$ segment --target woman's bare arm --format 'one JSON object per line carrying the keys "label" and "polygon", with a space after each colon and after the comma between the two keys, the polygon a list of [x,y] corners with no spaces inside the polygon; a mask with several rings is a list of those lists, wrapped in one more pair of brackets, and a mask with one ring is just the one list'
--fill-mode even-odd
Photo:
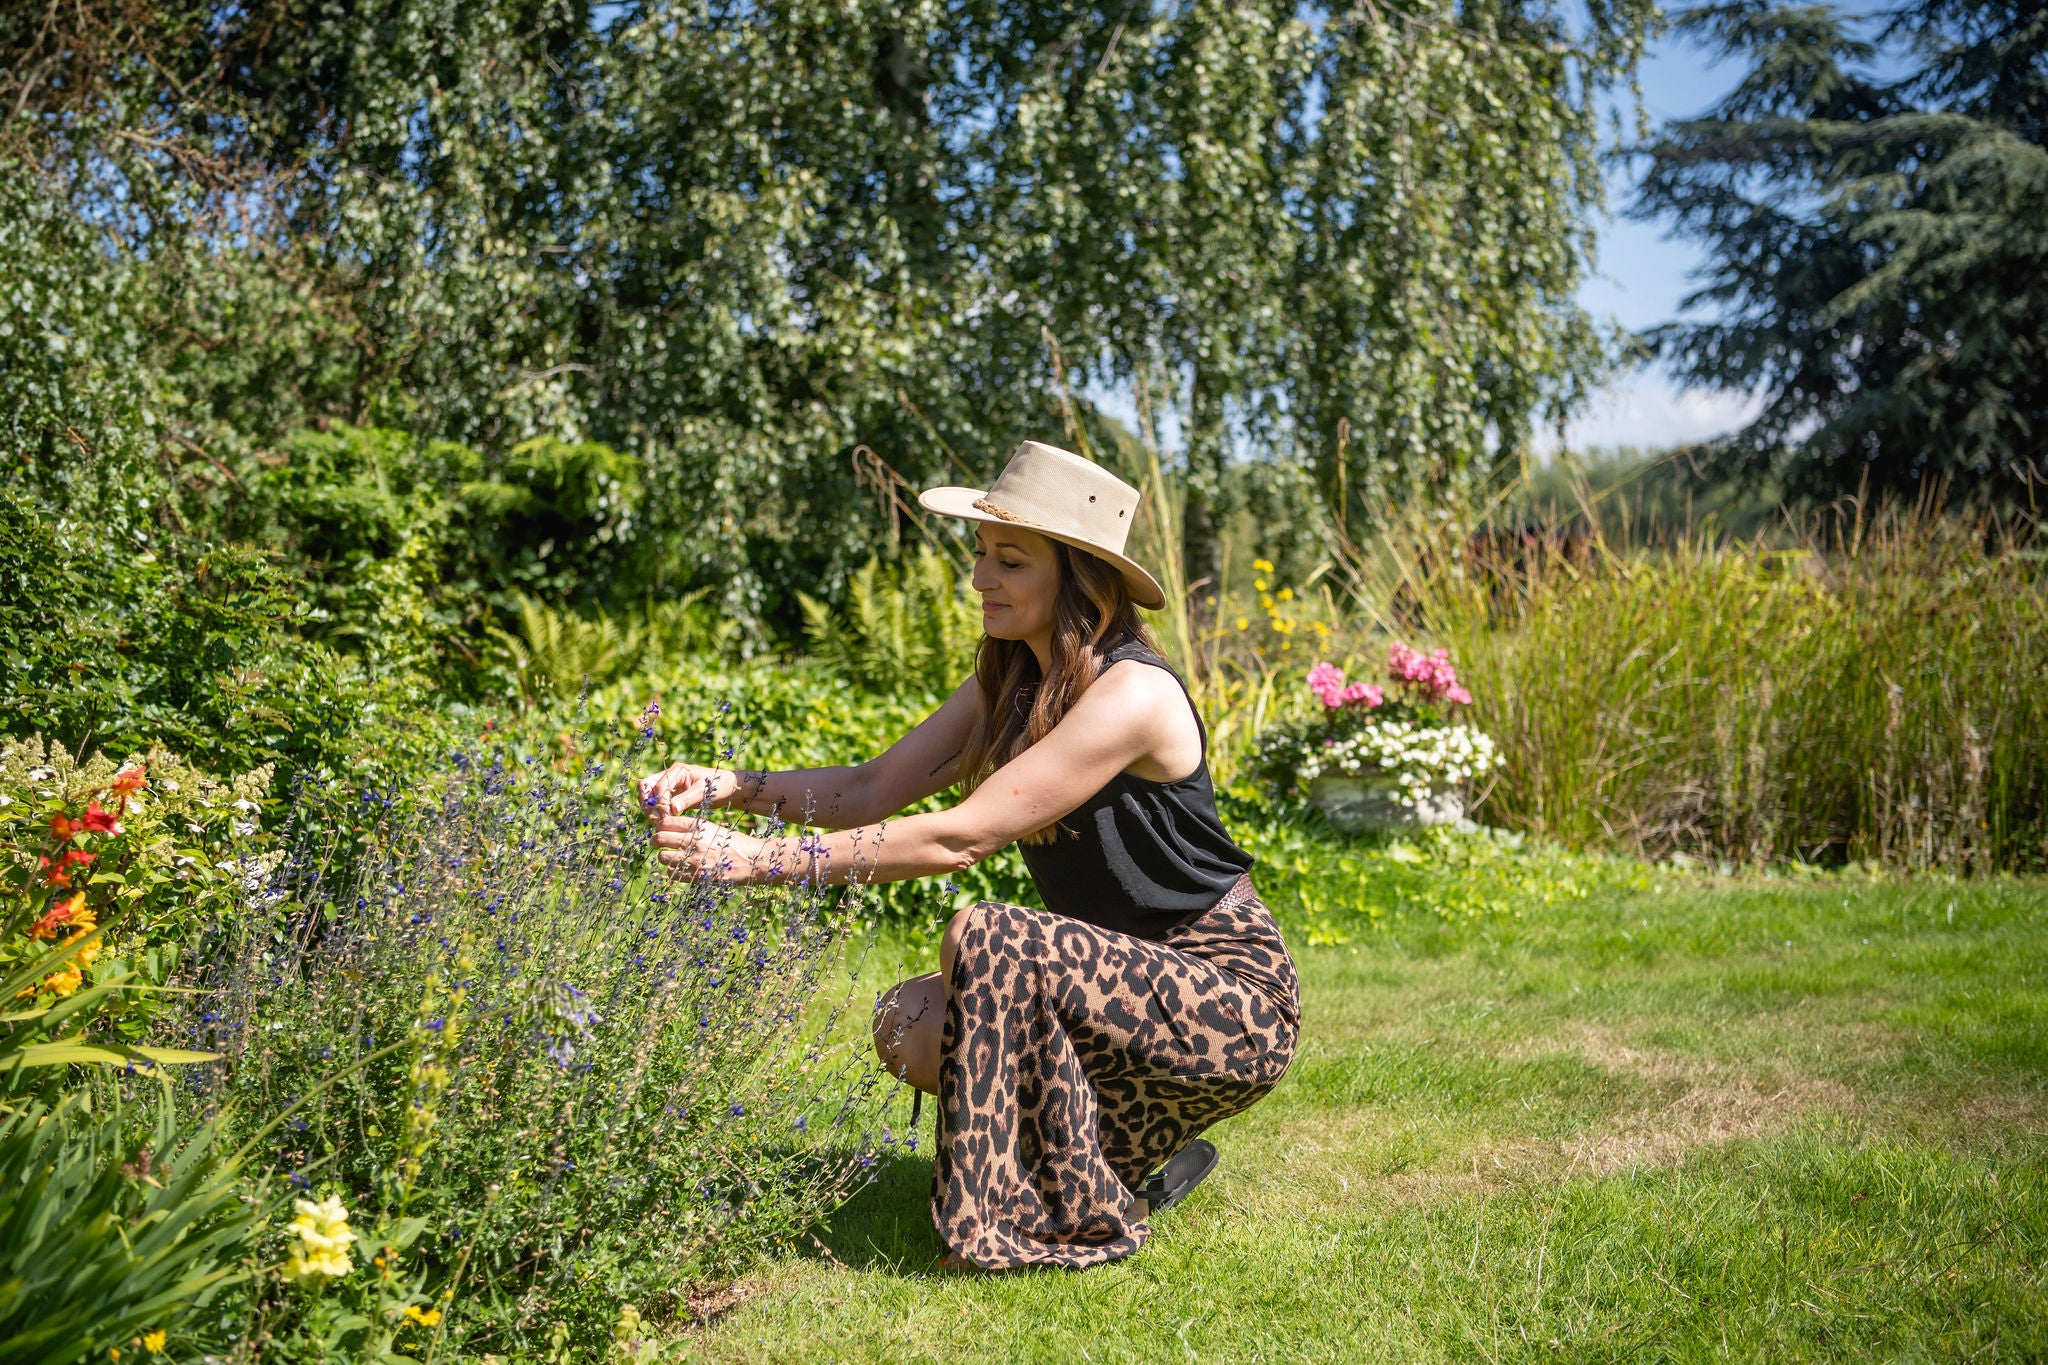
{"label": "woman's bare arm", "polygon": [[643,799],[654,809],[682,813],[704,804],[708,788],[709,805],[780,816],[788,821],[837,830],[874,823],[952,784],[957,778],[957,760],[979,709],[978,686],[971,676],[933,713],[881,755],[860,764],[780,771],[718,768],[678,763],[642,783]]}
{"label": "woman's bare arm", "polygon": [[830,834],[761,839],[686,815],[661,819],[655,838],[663,861],[686,873],[713,870],[722,880],[763,883],[810,876],[812,867],[825,882],[894,881],[964,870],[1030,832],[1062,817],[1132,764],[1183,737],[1173,727],[1189,713],[1178,685],[1162,670],[1140,664],[1118,664],[1092,685],[1053,731],[991,775],[964,802],[946,810],[842,829]]}

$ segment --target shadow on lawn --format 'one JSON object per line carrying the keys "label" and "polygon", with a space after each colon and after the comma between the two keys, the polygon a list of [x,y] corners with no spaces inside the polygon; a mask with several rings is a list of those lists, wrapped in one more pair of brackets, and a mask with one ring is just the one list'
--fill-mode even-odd
{"label": "shadow on lawn", "polygon": [[880,1159],[873,1179],[839,1207],[816,1233],[832,1257],[853,1269],[881,1271],[908,1276],[928,1274],[945,1248],[932,1225],[930,1211],[932,1160],[926,1156],[895,1155]]}

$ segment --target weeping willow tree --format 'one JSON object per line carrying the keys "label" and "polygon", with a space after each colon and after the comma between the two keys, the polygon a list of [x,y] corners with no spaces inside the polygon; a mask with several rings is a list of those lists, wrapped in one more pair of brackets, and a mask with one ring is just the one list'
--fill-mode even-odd
{"label": "weeping willow tree", "polygon": [[46,209],[0,232],[0,352],[36,379],[7,393],[11,469],[48,483],[95,451],[142,470],[130,514],[155,532],[203,522],[280,432],[329,419],[397,426],[495,451],[540,434],[627,451],[644,471],[646,553],[677,583],[719,583],[727,611],[795,615],[798,590],[835,596],[884,539],[888,505],[848,457],[863,442],[913,478],[991,474],[1018,437],[1057,429],[1063,398],[1093,385],[1137,385],[1179,424],[1191,577],[1200,578],[1230,496],[1224,466],[1242,456],[1308,466],[1340,512],[1368,486],[1435,488],[1470,480],[1575,400],[1599,362],[1591,327],[1569,302],[1590,248],[1584,220],[1598,199],[1592,99],[1631,70],[1655,8],[1646,0],[1573,7],[1536,0],[1401,0],[1330,9],[1200,0],[1053,7],[1024,0],[747,0],[380,0],[340,7],[300,0],[31,0],[0,15],[0,181]]}

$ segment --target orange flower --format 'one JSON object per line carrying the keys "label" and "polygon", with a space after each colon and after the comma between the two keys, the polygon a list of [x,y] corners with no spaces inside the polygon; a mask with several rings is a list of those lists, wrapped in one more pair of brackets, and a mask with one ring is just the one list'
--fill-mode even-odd
{"label": "orange flower", "polygon": [[121,832],[116,814],[103,809],[96,797],[89,803],[82,827],[91,832],[109,834],[117,834]]}
{"label": "orange flower", "polygon": [[117,773],[110,789],[113,795],[118,798],[126,798],[146,786],[146,764],[137,764],[131,767],[125,767]]}
{"label": "orange flower", "polygon": [[39,858],[39,865],[46,885],[57,888],[69,888],[72,884],[72,872],[91,863],[96,855],[88,851],[73,848],[66,851],[54,862],[46,856]]}
{"label": "orange flower", "polygon": [[87,918],[90,913],[85,911],[85,893],[77,892],[66,901],[52,909],[36,922],[31,930],[31,936],[40,939],[56,937],[59,932],[72,927],[83,911]]}
{"label": "orange flower", "polygon": [[62,813],[52,816],[49,827],[51,836],[61,842],[67,842],[87,827],[81,822],[73,819]]}

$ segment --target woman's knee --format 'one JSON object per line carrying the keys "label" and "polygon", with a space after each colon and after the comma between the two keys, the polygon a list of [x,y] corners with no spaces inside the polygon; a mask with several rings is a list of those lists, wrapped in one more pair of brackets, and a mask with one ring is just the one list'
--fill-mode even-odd
{"label": "woman's knee", "polygon": [[928,1091],[934,1088],[939,1037],[945,1014],[945,990],[935,974],[927,974],[900,982],[878,1000],[873,1019],[873,1041],[878,1059],[890,1074]]}

